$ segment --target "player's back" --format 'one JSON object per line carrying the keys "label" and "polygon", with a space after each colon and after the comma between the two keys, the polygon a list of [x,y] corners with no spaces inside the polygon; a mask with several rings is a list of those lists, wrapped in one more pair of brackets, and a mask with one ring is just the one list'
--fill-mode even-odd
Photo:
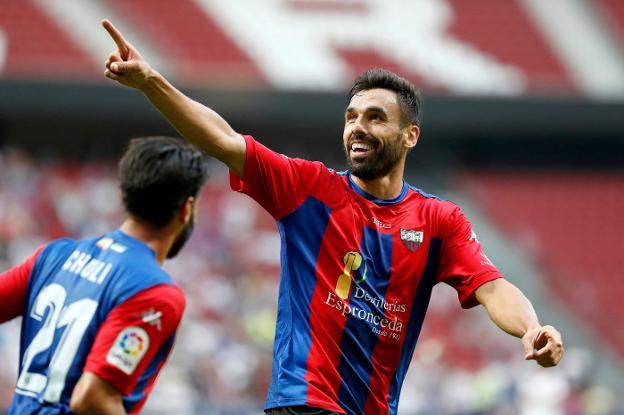
{"label": "player's back", "polygon": [[[160,284],[172,285],[173,281],[160,267],[156,261],[154,252],[146,245],[117,230],[97,238],[77,241],[66,239],[54,241],[44,248],[38,256],[30,274],[21,332],[19,376],[17,381],[15,397],[8,414],[61,414],[70,413],[69,404],[72,392],[83,371],[85,363],[100,327],[114,308],[141,291]],[[120,347],[111,349],[106,357],[123,370],[132,371],[147,347],[144,343],[147,339],[138,331],[124,333],[124,338],[119,340]],[[128,399],[141,399],[135,396]]]}

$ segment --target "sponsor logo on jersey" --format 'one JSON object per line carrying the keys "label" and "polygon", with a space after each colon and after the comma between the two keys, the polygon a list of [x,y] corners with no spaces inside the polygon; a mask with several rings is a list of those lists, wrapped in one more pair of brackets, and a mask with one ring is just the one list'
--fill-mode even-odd
{"label": "sponsor logo on jersey", "polygon": [[375,217],[372,216],[368,218],[367,219],[378,227],[385,229],[389,229],[393,226],[391,224],[385,223],[381,221]]}
{"label": "sponsor logo on jersey", "polygon": [[149,324],[155,326],[160,332],[162,328],[161,318],[163,313],[152,308],[140,314],[141,319],[144,323]]}
{"label": "sponsor logo on jersey", "polygon": [[371,294],[360,285],[365,281],[368,270],[365,260],[359,252],[349,251],[343,257],[344,268],[337,280],[334,292],[328,291],[324,303],[331,308],[341,313],[343,317],[351,316],[368,324],[375,335],[396,340],[400,340],[403,329],[403,321],[406,308],[405,304],[395,301],[389,302],[384,298]]}
{"label": "sponsor logo on jersey", "polygon": [[367,267],[360,253],[354,251],[350,251],[345,254],[343,258],[343,262],[345,266],[342,273],[338,277],[335,290],[336,294],[343,300],[349,297],[349,295],[354,278],[353,274],[361,268],[363,261],[364,263],[363,275],[355,283],[360,283],[366,279]]}
{"label": "sponsor logo on jersey", "polygon": [[120,332],[108,353],[106,359],[108,363],[118,368],[123,372],[129,375],[132,374],[147,351],[149,347],[149,337],[146,331],[140,327],[135,326],[131,326]]}
{"label": "sponsor logo on jersey", "polygon": [[415,252],[420,246],[424,240],[424,231],[408,230],[400,228],[400,238],[403,243],[411,252]]}
{"label": "sponsor logo on jersey", "polygon": [[[480,256],[484,259],[480,261],[481,265],[494,267],[494,265],[490,259],[482,252],[480,252]],[[471,235],[469,239],[469,242],[473,242],[479,243],[477,236],[474,230],[471,230]]]}
{"label": "sponsor logo on jersey", "polygon": [[478,243],[480,242],[478,241],[476,233],[475,234],[474,230],[471,230],[471,235],[469,239],[469,243],[471,241],[476,241]]}
{"label": "sponsor logo on jersey", "polygon": [[324,303],[331,308],[337,310],[344,317],[350,316],[367,323],[374,334],[381,337],[387,337],[393,340],[400,340],[403,332],[405,315],[407,309],[405,304],[394,301],[390,302],[383,298],[378,296],[372,295],[362,287],[356,285],[355,290],[350,300],[343,299],[332,292],[328,292]]}
{"label": "sponsor logo on jersey", "polygon": [[485,259],[483,260],[481,260],[480,263],[482,265],[490,266],[494,266],[494,265],[490,259],[483,253],[480,253],[481,257]]}

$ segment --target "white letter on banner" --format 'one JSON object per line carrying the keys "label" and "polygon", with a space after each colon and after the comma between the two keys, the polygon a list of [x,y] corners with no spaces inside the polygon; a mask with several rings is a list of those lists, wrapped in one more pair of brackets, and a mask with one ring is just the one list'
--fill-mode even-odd
{"label": "white letter on banner", "polygon": [[[444,0],[422,0],[418,1],[390,0],[379,1],[371,0],[341,1],[355,5],[352,10],[328,10],[311,7],[295,7],[295,1],[275,0],[252,1],[244,0],[195,0],[197,4],[220,23],[221,27],[255,62],[269,80],[277,87],[287,89],[341,89],[353,81],[347,65],[333,49],[337,48],[373,50],[423,77],[433,84],[441,85],[451,91],[462,93],[499,94],[518,94],[524,91],[526,84],[523,74],[516,68],[502,63],[460,39],[452,37],[445,31],[453,17],[453,8]],[[314,5],[312,0],[304,3]]]}

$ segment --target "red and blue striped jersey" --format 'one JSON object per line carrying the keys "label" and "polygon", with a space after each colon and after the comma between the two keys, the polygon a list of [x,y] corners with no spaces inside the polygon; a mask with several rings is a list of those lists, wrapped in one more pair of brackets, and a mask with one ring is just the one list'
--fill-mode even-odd
{"label": "red and blue striped jersey", "polygon": [[73,389],[84,371],[92,372],[117,389],[122,396],[124,407],[129,414],[138,413],[152,388],[157,375],[172,349],[176,329],[181,319],[185,304],[184,296],[172,279],[157,263],[154,251],[143,243],[117,230],[97,238],[78,241],[67,239],[53,241],[39,250],[23,263],[0,275],[0,322],[22,315],[19,374],[16,384],[16,392],[8,414],[70,414],[69,404]]}
{"label": "red and blue striped jersey", "polygon": [[247,151],[243,178],[230,173],[231,187],[252,197],[276,219],[281,237],[281,270],[272,377],[265,408],[298,405],[308,405],[351,415],[370,414],[396,414],[401,386],[413,354],[433,287],[437,282],[446,282],[456,289],[463,307],[477,305],[473,292],[484,283],[502,276],[483,253],[469,222],[456,205],[427,194],[405,183],[399,196],[391,200],[379,200],[358,187],[348,172],[340,173],[327,168],[322,163],[290,158],[271,151],[250,137],[245,136]]}

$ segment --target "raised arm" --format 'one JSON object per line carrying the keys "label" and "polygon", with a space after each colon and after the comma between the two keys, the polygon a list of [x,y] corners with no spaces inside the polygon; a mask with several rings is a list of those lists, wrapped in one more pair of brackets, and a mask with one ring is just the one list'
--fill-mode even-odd
{"label": "raised arm", "polygon": [[560,333],[553,326],[541,326],[532,305],[519,289],[504,279],[500,278],[486,283],[479,287],[475,293],[476,298],[486,309],[490,317],[498,327],[512,335],[521,338],[526,360],[535,360],[543,367],[556,366],[564,354],[564,349]]}
{"label": "raised arm", "polygon": [[222,161],[240,177],[243,173],[246,150],[244,138],[233,129],[221,116],[211,109],[189,98],[173,86],[144,60],[139,53],[108,20],[103,20],[102,24],[116,44],[117,48],[111,53],[106,61],[105,76],[124,85],[140,90],[182,136],[208,154]]}

